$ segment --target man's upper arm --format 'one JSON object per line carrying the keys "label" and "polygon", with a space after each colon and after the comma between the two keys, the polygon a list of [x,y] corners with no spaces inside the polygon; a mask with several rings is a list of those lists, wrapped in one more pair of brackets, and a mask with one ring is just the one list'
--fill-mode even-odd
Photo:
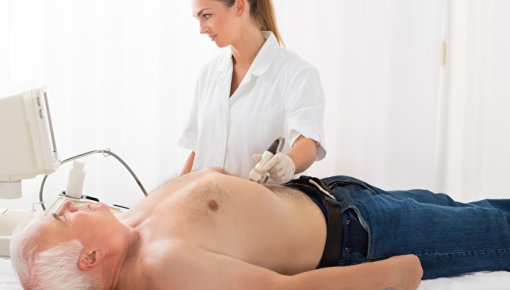
{"label": "man's upper arm", "polygon": [[333,267],[313,270],[292,276],[285,276],[265,268],[247,263],[241,260],[224,255],[214,253],[198,248],[187,248],[177,254],[166,257],[164,266],[154,271],[154,277],[158,289],[179,289],[188,290],[201,289],[205,290],[214,289],[228,290],[232,289],[255,290],[263,289],[267,290],[329,289],[342,290],[346,289],[367,290],[392,288],[399,289],[417,289],[423,273],[418,258],[413,255],[398,256],[385,260],[357,265],[341,267]]}
{"label": "man's upper arm", "polygon": [[268,269],[247,263],[241,260],[230,257],[225,255],[213,253],[199,248],[192,248],[181,251],[176,255],[170,255],[162,269],[156,270],[154,277],[160,289],[218,289],[227,290],[231,289],[256,290],[263,289],[267,290],[276,289],[285,289],[284,284],[289,277],[277,273]]}

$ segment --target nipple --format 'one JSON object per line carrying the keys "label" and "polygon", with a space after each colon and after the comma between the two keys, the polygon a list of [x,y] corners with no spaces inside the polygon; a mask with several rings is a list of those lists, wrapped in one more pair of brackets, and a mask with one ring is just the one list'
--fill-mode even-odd
{"label": "nipple", "polygon": [[219,208],[219,207],[218,203],[214,200],[209,200],[208,205],[209,209],[213,211],[217,211]]}

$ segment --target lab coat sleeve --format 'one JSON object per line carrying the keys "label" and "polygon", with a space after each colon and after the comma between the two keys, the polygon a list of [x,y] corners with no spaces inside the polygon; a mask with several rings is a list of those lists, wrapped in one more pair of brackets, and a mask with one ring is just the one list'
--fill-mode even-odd
{"label": "lab coat sleeve", "polygon": [[200,89],[200,77],[197,81],[195,89],[195,94],[193,100],[191,109],[188,118],[186,125],[178,143],[181,147],[185,148],[190,149],[196,152],[196,147],[198,135],[198,112]]}
{"label": "lab coat sleeve", "polygon": [[288,99],[287,103],[286,116],[287,140],[289,140],[289,145],[292,145],[300,135],[315,140],[319,145],[317,155],[317,160],[323,159],[326,154],[324,143],[323,116],[324,116],[324,95],[318,71],[313,66],[307,66],[295,72],[292,78],[287,89],[287,93]]}

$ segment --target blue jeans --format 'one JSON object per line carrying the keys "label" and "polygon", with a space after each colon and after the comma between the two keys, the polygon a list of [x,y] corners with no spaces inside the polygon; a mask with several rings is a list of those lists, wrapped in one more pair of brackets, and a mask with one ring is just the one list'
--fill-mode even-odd
{"label": "blue jeans", "polygon": [[456,202],[445,194],[437,194],[424,190],[385,191],[351,177],[335,176],[321,180],[332,188],[332,192],[341,204],[344,223],[343,251],[339,265],[346,265],[378,260],[401,254],[414,254],[419,257],[424,271],[423,279],[451,276],[469,272],[505,270],[510,270],[510,200],[485,200],[469,203]]}

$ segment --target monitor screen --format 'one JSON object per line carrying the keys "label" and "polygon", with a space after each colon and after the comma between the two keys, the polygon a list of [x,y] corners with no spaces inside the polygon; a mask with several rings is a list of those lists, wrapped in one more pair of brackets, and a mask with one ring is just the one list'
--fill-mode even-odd
{"label": "monitor screen", "polygon": [[21,179],[28,179],[40,174],[48,174],[54,172],[59,165],[58,154],[55,141],[48,102],[48,97],[45,87],[37,87],[0,99],[0,198],[10,198]]}

